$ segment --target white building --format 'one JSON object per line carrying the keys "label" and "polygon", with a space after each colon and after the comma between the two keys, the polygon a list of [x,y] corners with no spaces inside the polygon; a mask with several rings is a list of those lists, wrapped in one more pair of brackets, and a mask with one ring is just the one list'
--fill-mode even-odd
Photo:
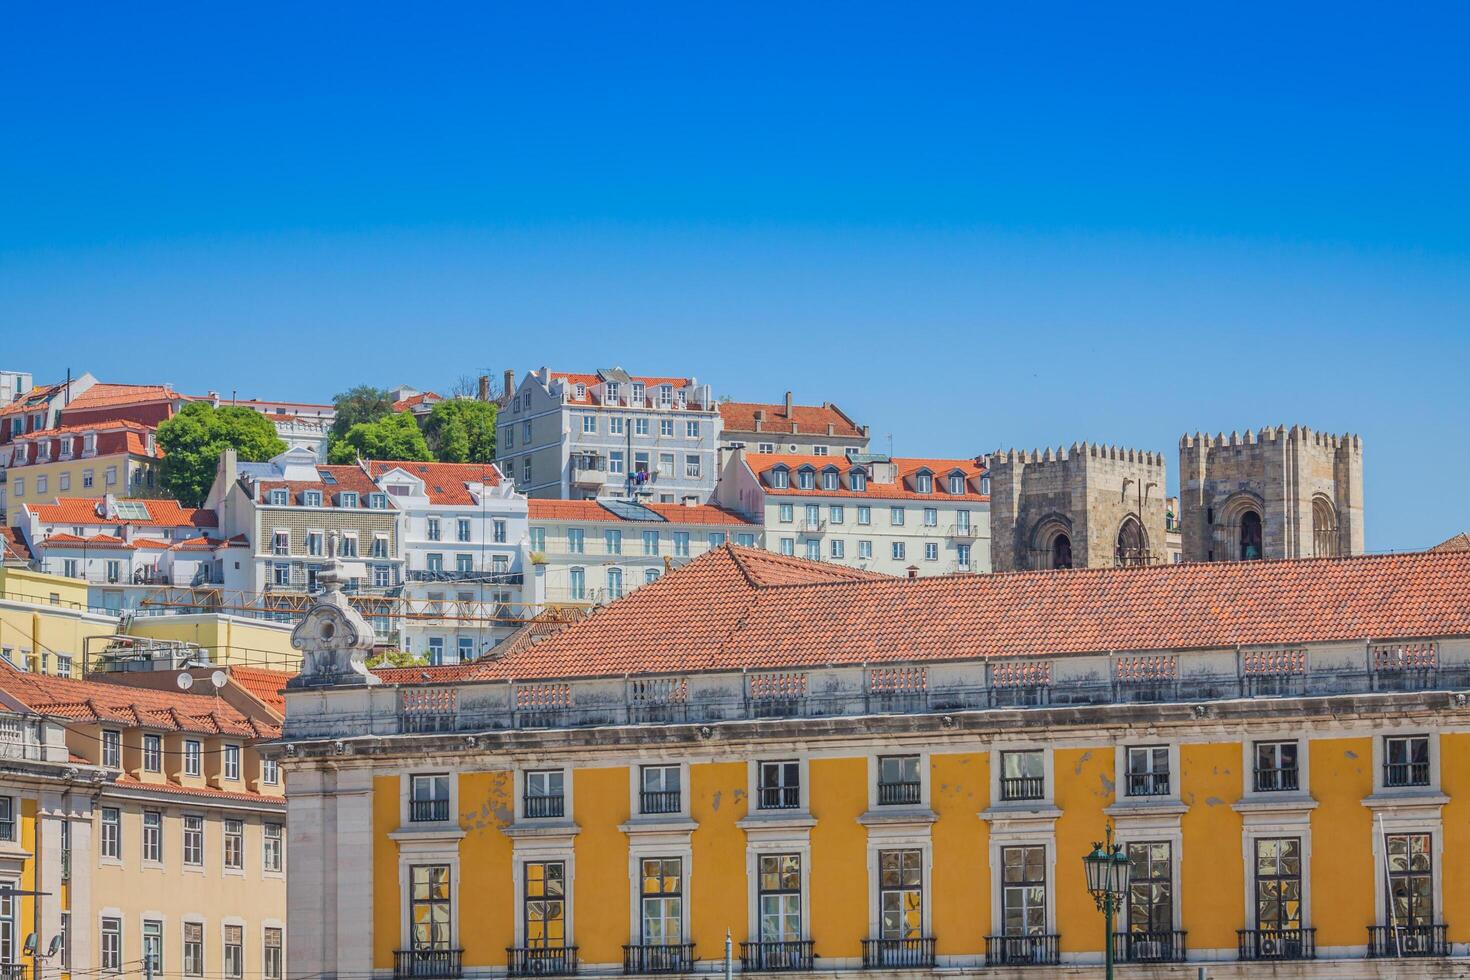
{"label": "white building", "polygon": [[529,500],[530,542],[537,575],[543,579],[542,592],[547,606],[596,605],[612,601],[692,559],[727,542],[744,547],[760,547],[761,527],[726,509],[706,504],[634,504],[610,498],[595,500]]}
{"label": "white building", "polygon": [[405,614],[400,632],[400,649],[425,657],[435,666],[477,658],[515,629],[539,608],[538,577],[526,575],[531,566],[526,497],[492,465],[399,461],[373,461],[362,464],[371,478],[390,497],[401,516],[399,541],[403,550]]}
{"label": "white building", "polygon": [[716,502],[762,523],[767,550],[895,575],[934,575],[990,571],[988,479],[980,462],[972,459],[915,459],[866,454],[821,456],[746,453],[737,450],[728,457],[716,495]]}
{"label": "white building", "polygon": [[497,464],[530,498],[579,499],[627,496],[631,474],[637,498],[651,502],[680,503],[691,497],[701,504],[708,501],[716,484],[721,417],[710,388],[690,378],[632,376],[620,368],[602,369],[593,374],[562,374],[543,368],[526,376],[503,400],[498,419]]}
{"label": "white building", "polygon": [[14,401],[33,387],[32,373],[19,371],[0,370],[0,405],[7,405]]}
{"label": "white building", "polygon": [[279,437],[286,443],[288,449],[304,448],[310,450],[319,461],[325,461],[328,437],[335,418],[335,406],[328,404],[248,399],[231,401],[229,404],[250,408],[265,415],[273,424]]}

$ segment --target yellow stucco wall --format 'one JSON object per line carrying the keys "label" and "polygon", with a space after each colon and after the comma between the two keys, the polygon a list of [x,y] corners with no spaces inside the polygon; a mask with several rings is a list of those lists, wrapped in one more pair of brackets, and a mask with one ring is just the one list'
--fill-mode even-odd
{"label": "yellow stucco wall", "polygon": [[[1374,922],[1375,910],[1375,877],[1370,845],[1374,834],[1372,811],[1361,803],[1373,790],[1372,741],[1368,738],[1348,739],[1315,739],[1309,742],[1311,791],[1319,806],[1310,816],[1314,858],[1311,865],[1311,913],[1318,946],[1356,945],[1366,942],[1366,927]],[[1363,841],[1363,853],[1369,860],[1340,860],[1342,841]]]}
{"label": "yellow stucco wall", "polygon": [[866,829],[857,821],[868,804],[868,767],[866,758],[813,759],[810,764],[810,811],[817,824],[811,829],[811,935],[820,956],[860,957],[862,941],[868,934],[868,885]]}
{"label": "yellow stucco wall", "polygon": [[[1455,867],[1453,862],[1470,853],[1470,734],[1460,733],[1440,735],[1441,767],[1441,790],[1451,800],[1442,809],[1444,833],[1443,850],[1446,868]],[[1464,942],[1470,939],[1470,875],[1461,872],[1442,874],[1443,903],[1450,942]]]}
{"label": "yellow stucco wall", "polygon": [[607,883],[587,889],[578,884],[573,888],[574,934],[581,960],[590,963],[621,963],[623,945],[629,941],[629,851],[627,835],[618,828],[630,814],[630,778],[627,766],[574,770],[573,802],[575,821],[581,829],[575,843],[575,880]]}
{"label": "yellow stucco wall", "polygon": [[290,645],[291,626],[218,615],[188,615],[179,616],[139,617],[130,624],[127,634],[153,639],[192,642],[206,648],[215,663],[255,666],[295,672],[300,669],[301,653]]}
{"label": "yellow stucco wall", "polygon": [[747,890],[740,885],[746,881],[745,834],[735,825],[748,811],[746,780],[747,766],[739,762],[691,766],[690,815],[700,826],[692,841],[693,871],[690,887],[691,927],[690,937],[696,944],[696,955],[707,960],[722,958],[725,929],[729,929],[736,944],[748,936]]}
{"label": "yellow stucco wall", "polygon": [[[1242,796],[1242,749],[1239,742],[1222,743],[1181,745],[1180,753],[1180,787],[1182,800],[1189,808],[1180,820],[1185,849],[1179,857],[1182,927],[1187,929],[1190,948],[1226,949],[1237,946],[1237,929],[1243,928],[1245,867],[1241,847],[1242,817],[1230,807]],[[1190,843],[1209,840],[1213,844],[1194,853]]]}
{"label": "yellow stucco wall", "polygon": [[[403,894],[399,881],[397,844],[388,835],[399,828],[399,796],[400,776],[380,776],[373,779],[374,891],[373,929],[374,945],[373,959],[375,967],[392,969],[393,953],[400,941]],[[460,777],[461,784],[473,777],[466,775]]]}
{"label": "yellow stucco wall", "polygon": [[[55,673],[58,654],[75,660],[74,676],[79,673],[86,638],[112,635],[117,629],[116,618],[86,612],[87,592],[85,584],[77,580],[0,565],[0,649],[10,649],[13,661],[36,670],[44,663],[46,672]],[[37,659],[38,652],[46,656]]]}
{"label": "yellow stucco wall", "polygon": [[1100,937],[1099,914],[1087,888],[1081,857],[1092,849],[1092,843],[1102,839],[1107,818],[1103,811],[1114,801],[1114,749],[1101,747],[1092,749],[1058,750],[1054,753],[1055,803],[1062,813],[1056,823],[1056,855],[1054,875],[1056,930],[1060,933],[1062,952],[1086,951],[1096,947]]}
{"label": "yellow stucco wall", "polygon": [[989,828],[977,815],[989,805],[989,755],[984,753],[959,754],[936,754],[931,757],[931,804],[938,818],[931,830],[934,857],[932,872],[932,915],[937,955],[956,955],[974,949],[974,936],[989,930],[990,917],[990,893],[987,881],[974,870],[988,864]]}

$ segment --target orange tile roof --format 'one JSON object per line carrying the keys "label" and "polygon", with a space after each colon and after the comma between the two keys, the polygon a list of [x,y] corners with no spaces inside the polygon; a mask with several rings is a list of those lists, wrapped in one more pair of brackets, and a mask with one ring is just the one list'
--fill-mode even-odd
{"label": "orange tile roof", "polygon": [[394,403],[392,407],[393,412],[400,412],[411,409],[422,404],[433,404],[444,400],[443,396],[433,392],[423,392]]}
{"label": "orange tile roof", "polygon": [[94,524],[170,527],[212,528],[219,526],[215,511],[200,508],[186,508],[173,499],[119,498],[119,502],[143,504],[149,512],[149,519],[104,518],[98,515],[98,509],[104,505],[103,498],[55,498],[51,504],[28,504],[25,509],[42,522],[49,524],[81,525]]}
{"label": "orange tile roof", "polygon": [[16,414],[26,414],[46,407],[51,400],[61,393],[65,386],[65,381],[46,385],[36,385],[10,403],[0,408],[0,417]]}
{"label": "orange tile roof", "polygon": [[[595,373],[589,374],[552,372],[550,378],[566,382],[569,388],[569,401],[578,404],[600,404],[600,400],[593,395],[593,387],[603,382]],[[640,383],[645,385],[645,404],[650,405],[654,404],[652,389],[666,384],[675,389],[682,389],[690,386],[690,379],[667,377],[637,376],[629,375],[630,383]],[[586,389],[584,397],[578,400],[574,387],[581,383]]]}
{"label": "orange tile roof", "polygon": [[393,469],[401,469],[423,480],[426,492],[431,504],[450,505],[474,505],[475,501],[468,488],[472,484],[481,484],[494,487],[500,485],[503,476],[494,463],[468,464],[410,461],[365,461],[365,466],[369,475],[375,480]]}
{"label": "orange tile roof", "polygon": [[270,803],[284,806],[286,802],[284,795],[280,795],[252,792],[223,790],[214,787],[186,786],[171,780],[165,783],[147,782],[125,773],[118,776],[112,785],[131,791],[153,792],[163,794],[181,794],[193,796],[254,803]]}
{"label": "orange tile roof", "polygon": [[1470,551],[1470,534],[1462,532],[1428,549],[1433,552],[1460,551]]}
{"label": "orange tile roof", "polygon": [[284,716],[285,701],[282,692],[286,682],[296,675],[290,673],[263,668],[230,665],[228,669],[230,677],[279,716]]}
{"label": "orange tile roof", "polygon": [[[85,433],[98,433],[96,458],[122,452],[161,459],[163,452],[156,444],[150,453],[145,438],[156,430],[152,427],[129,420],[114,419],[88,424],[64,425],[23,434],[15,437],[12,443],[22,447],[41,442],[71,439],[76,447],[73,456],[65,460],[60,457],[59,448],[46,462],[50,463],[82,459],[80,450],[81,436]],[[121,440],[109,438],[121,434]]]}
{"label": "orange tile roof", "polygon": [[0,689],[34,712],[94,723],[114,723],[126,726],[215,735],[234,735],[249,739],[278,737],[280,729],[251,719],[226,702],[211,695],[202,695],[129,686],[125,684],[64,678],[25,672],[6,666],[0,669]]}
{"label": "orange tile roof", "polygon": [[[1310,643],[1371,638],[1470,636],[1470,552],[1418,553],[1329,559],[1159,565],[1143,567],[901,579],[728,546],[710,552],[529,647],[496,659],[436,670],[429,680],[547,679],[641,673],[811,667],[832,664],[965,660]],[[396,683],[416,683],[420,670],[384,675]]]}
{"label": "orange tile roof", "polygon": [[[266,480],[259,482],[256,488],[256,502],[264,505],[268,498],[268,490],[286,488],[289,492],[289,506],[299,506],[299,493],[304,490],[323,490],[323,506],[331,506],[332,495],[342,490],[358,493],[358,508],[367,508],[366,495],[382,492],[364,470],[356,465],[316,465],[317,472],[331,475],[336,482],[330,485],[324,481],[294,481]],[[390,509],[394,506],[389,496]]]}
{"label": "orange tile roof", "polygon": [[[658,523],[650,522],[626,521],[594,500],[568,500],[531,498],[528,502],[530,520],[564,520],[594,522]],[[691,506],[665,503],[647,503],[643,505],[672,524],[756,526],[737,513],[709,504]]]}
{"label": "orange tile roof", "polygon": [[182,395],[166,385],[139,385],[104,383],[98,382],[73,399],[65,406],[65,410],[84,410],[159,402],[163,401],[192,400],[189,396]]}
{"label": "orange tile roof", "polygon": [[[948,492],[947,476],[957,470],[962,471],[966,479],[964,499],[980,502],[987,501],[990,497],[979,492],[977,480],[986,473],[984,465],[975,459],[945,459],[892,457],[890,461],[896,467],[898,482],[888,484],[874,482],[871,476],[873,466],[855,462],[843,454],[825,456],[794,454],[761,454],[747,453],[744,457],[745,464],[760,481],[768,494],[885,499],[927,499],[939,501],[960,499]],[[866,491],[854,491],[846,488],[845,477],[854,466],[861,466],[870,473]],[[806,465],[814,468],[819,476],[815,489],[805,490],[796,487],[796,472]],[[767,474],[783,464],[792,472],[791,486],[780,490],[771,486]],[[820,473],[829,468],[835,468],[844,479],[844,485],[838,490],[823,490],[820,484]],[[933,491],[925,495],[913,489],[913,478],[927,468],[935,478]]]}
{"label": "orange tile roof", "polygon": [[31,561],[33,555],[22,534],[20,528],[0,526],[0,560],[10,560]]}
{"label": "orange tile roof", "polygon": [[820,406],[793,405],[789,416],[784,403],[773,404],[738,402],[721,402],[719,407],[724,429],[728,431],[756,433],[756,411],[764,411],[764,417],[759,435],[791,435],[791,424],[796,423],[796,433],[808,435],[828,435],[830,425],[833,436],[850,437],[863,437],[863,430],[833,404],[825,403]]}

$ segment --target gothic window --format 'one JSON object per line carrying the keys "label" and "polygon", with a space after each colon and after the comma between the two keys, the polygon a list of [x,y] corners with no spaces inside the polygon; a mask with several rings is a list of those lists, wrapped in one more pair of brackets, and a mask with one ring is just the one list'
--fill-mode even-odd
{"label": "gothic window", "polygon": [[1116,543],[1115,563],[1119,565],[1147,564],[1147,550],[1146,539],[1140,522],[1133,516],[1125,518],[1119,530]]}
{"label": "gothic window", "polygon": [[1260,514],[1253,510],[1247,510],[1241,514],[1239,529],[1239,559],[1244,560],[1259,560],[1262,556],[1262,526]]}
{"label": "gothic window", "polygon": [[1313,498],[1312,507],[1314,557],[1335,557],[1338,553],[1338,535],[1335,509],[1330,500],[1320,495]]}

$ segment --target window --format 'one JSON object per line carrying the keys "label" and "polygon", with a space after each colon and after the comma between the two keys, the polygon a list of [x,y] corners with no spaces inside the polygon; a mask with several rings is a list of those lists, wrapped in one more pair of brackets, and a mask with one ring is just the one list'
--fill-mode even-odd
{"label": "window", "polygon": [[525,774],[523,801],[524,814],[528,818],[563,817],[565,812],[564,777],[563,770],[550,770],[530,771]]}
{"label": "window", "polygon": [[318,490],[308,490],[303,492],[303,505],[310,507],[322,507],[322,493]]}
{"label": "window", "polygon": [[585,552],[585,531],[581,528],[568,528],[567,535],[568,549],[569,553],[580,554]]}
{"label": "window", "polygon": [[270,489],[268,496],[268,503],[272,506],[284,506],[288,504],[289,496],[287,489]]}
{"label": "window", "polygon": [[810,560],[816,561],[821,559],[821,543],[819,539],[805,539],[805,548],[806,558]]}
{"label": "window", "polygon": [[948,479],[949,485],[949,493],[952,495],[963,495],[965,491],[965,478],[959,474],[951,474]]}
{"label": "window", "polygon": [[634,420],[634,434],[644,436],[648,435],[650,430],[649,421],[646,417],[641,417]]}
{"label": "window", "polygon": [[203,866],[203,852],[204,820],[202,816],[185,814],[183,818],[183,861],[185,865],[196,866]]}
{"label": "window", "polygon": [[845,517],[845,509],[843,505],[831,505],[829,508],[829,519],[831,523],[839,525],[844,523]]}
{"label": "window", "polygon": [[879,892],[880,938],[886,940],[918,939],[924,935],[923,908],[923,852],[917,849],[879,851]]}
{"label": "window", "polygon": [[782,503],[778,505],[778,514],[780,523],[792,523],[794,519],[794,508],[792,504],[788,503]]}
{"label": "window", "polygon": [[822,480],[822,489],[830,491],[834,491],[839,489],[839,475],[836,470],[829,469],[823,471]]}
{"label": "window", "polygon": [[13,487],[13,492],[16,497],[24,496],[24,477],[16,477],[11,480]]}
{"label": "window", "polygon": [[261,770],[262,774],[261,779],[262,783],[270,785],[275,785],[279,783],[279,765],[277,761],[273,759],[261,759]]}
{"label": "window", "polygon": [[892,526],[904,526],[905,522],[905,509],[900,506],[894,506],[890,508],[890,521]]}
{"label": "window", "polygon": [[654,567],[646,568],[644,574],[645,584],[650,584],[656,581],[660,576],[659,568]]}
{"label": "window", "polygon": [[1263,931],[1297,930],[1302,928],[1302,905],[1301,842],[1299,838],[1262,838],[1255,841],[1256,929]]}
{"label": "window", "polygon": [[161,976],[163,971],[163,925],[161,921],[146,919],[142,922],[142,942],[144,959],[149,968],[149,975],[155,977]]}
{"label": "window", "polygon": [[671,419],[660,419],[660,435],[666,437],[672,437],[674,434],[674,421]]}
{"label": "window", "polygon": [[789,471],[783,467],[777,467],[771,471],[770,478],[773,489],[787,489],[789,486]]}
{"label": "window", "polygon": [[387,495],[383,493],[370,493],[367,499],[367,505],[369,509],[387,509]]}
{"label": "window", "polygon": [[905,560],[906,556],[906,547],[905,542],[899,541],[891,542],[891,556],[893,560],[900,561]]}
{"label": "window", "polygon": [[1005,936],[1045,935],[1046,931],[1046,852],[1044,846],[1027,845],[1002,848],[1002,929]]}
{"label": "window", "polygon": [[620,598],[624,595],[623,572],[620,568],[610,568],[607,574],[607,585],[608,595],[610,599],[615,599]]}
{"label": "window", "polygon": [[78,577],[78,563],[76,559],[67,558],[63,560],[63,576],[70,578],[74,578]]}
{"label": "window", "polygon": [[1039,750],[1007,751],[1001,753],[1001,799],[1005,801],[1044,799],[1044,753]]}
{"label": "window", "polygon": [[161,755],[162,751],[160,736],[146,733],[143,737],[143,767],[146,772],[157,773],[162,771]]}
{"label": "window", "polygon": [[871,507],[867,505],[859,505],[857,508],[857,523],[860,525],[871,525],[872,521],[871,514]]}
{"label": "window", "polygon": [[71,913],[63,910],[60,914],[60,966],[65,971],[70,969],[71,965],[70,953],[71,945],[70,939],[71,935]]}
{"label": "window", "polygon": [[120,810],[116,808],[104,807],[101,812],[101,844],[100,853],[103,858],[121,859],[121,841]]}
{"label": "window", "polygon": [[192,776],[200,776],[202,771],[202,742],[195,740],[186,740],[184,744],[184,767],[185,775]]}
{"label": "window", "polygon": [[503,429],[504,445],[504,449],[513,449],[515,444],[514,436],[515,434],[513,426],[507,425]]}
{"label": "window", "polygon": [[108,466],[105,471],[105,484],[109,486],[117,485],[118,480],[118,472],[116,466]]}
{"label": "window", "polygon": [[283,842],[283,829],[281,824],[268,823],[263,825],[263,841],[262,866],[264,871],[274,873],[282,872]]}
{"label": "window", "polygon": [[971,512],[968,510],[959,510],[955,512],[956,524],[956,531],[960,533],[968,533],[971,526]]}
{"label": "window", "polygon": [[805,519],[806,527],[813,530],[818,529],[821,525],[821,510],[820,505],[814,504],[809,504],[805,506]]}
{"label": "window", "polygon": [[91,488],[94,484],[94,475],[93,470],[89,469],[83,470],[82,479],[82,484],[84,488]]}
{"label": "window", "polygon": [[240,780],[241,770],[240,746],[235,744],[226,744],[223,748],[223,778],[229,780]]}
{"label": "window", "polygon": [[475,640],[473,636],[460,636],[457,640],[457,650],[459,662],[466,662],[475,659]]}
{"label": "window", "polygon": [[426,519],[426,536],[429,541],[438,541],[442,540],[441,522],[439,518],[435,517],[430,517]]}
{"label": "window", "polygon": [[225,925],[223,938],[224,946],[224,972],[227,980],[236,980],[243,976],[243,927],[239,925]]}
{"label": "window", "polygon": [[656,530],[644,530],[642,533],[642,551],[644,555],[657,555],[659,552],[659,532]]}
{"label": "window", "polygon": [[388,558],[388,540],[386,535],[379,534],[375,534],[371,549],[371,557],[378,558]]}
{"label": "window", "polygon": [[227,819],[224,822],[224,832],[223,836],[224,848],[224,868],[232,870],[243,870],[244,832],[243,821]]}
{"label": "window", "polygon": [[117,973],[121,971],[122,959],[121,919],[113,917],[104,917],[101,921],[101,965],[104,972]]}
{"label": "window", "polygon": [[448,865],[414,865],[410,870],[412,946],[417,950],[450,949],[451,933],[449,870]]}
{"label": "window", "polygon": [[780,761],[778,762],[763,762],[759,764],[758,809],[794,809],[800,807],[800,764],[796,761]]}
{"label": "window", "polygon": [[529,530],[529,539],[530,549],[534,552],[543,553],[546,549],[546,532],[544,527],[531,527]]}
{"label": "window", "polygon": [[756,535],[751,532],[738,532],[736,535],[736,544],[742,547],[753,548],[756,546]]}
{"label": "window", "polygon": [[290,535],[288,531],[278,530],[273,533],[272,540],[272,554],[279,556],[289,555],[290,551]]}
{"label": "window", "polygon": [[700,422],[696,420],[686,421],[686,438],[697,439],[700,435]]}
{"label": "window", "polygon": [[565,946],[565,864],[559,861],[527,862],[524,867],[524,945],[529,948],[560,948]]}
{"label": "window", "polygon": [[58,482],[60,491],[66,491],[70,489],[70,473],[64,472],[59,475]]}
{"label": "window", "polygon": [[1390,835],[1386,836],[1388,920],[1396,926],[1411,929],[1421,929],[1434,925],[1432,858],[1431,835],[1416,833]]}
{"label": "window", "polygon": [[0,840],[9,841],[16,841],[15,809],[15,798],[7,796],[0,797]]}
{"label": "window", "polygon": [[604,537],[605,553],[609,554],[618,555],[622,554],[622,531],[618,529],[607,529],[604,533]]}
{"label": "window", "polygon": [[275,563],[272,567],[272,581],[274,585],[281,586],[288,586],[290,583],[290,565],[287,563]]}
{"label": "window", "polygon": [[1130,878],[1125,926],[1129,934],[1154,934],[1161,942],[1172,942],[1172,936],[1157,936],[1173,932],[1172,854],[1170,842],[1130,842],[1126,848],[1130,871]]}
{"label": "window", "polygon": [[143,817],[142,855],[145,862],[161,863],[163,859],[162,854],[162,815],[160,811],[152,810],[144,810]]}
{"label": "window", "polygon": [[473,554],[461,553],[456,555],[456,571],[460,573],[468,573],[473,571]]}
{"label": "window", "polygon": [[524,421],[522,433],[523,445],[528,446],[533,442],[533,421],[528,419]]}
{"label": "window", "polygon": [[430,553],[426,555],[426,562],[427,570],[431,572],[443,572],[443,553]]}
{"label": "window", "polygon": [[833,538],[830,543],[830,557],[834,559],[841,559],[845,557],[845,547],[843,539]]}
{"label": "window", "polygon": [[780,539],[780,553],[785,556],[794,556],[795,552],[795,542],[793,538],[787,537]]}
{"label": "window", "polygon": [[677,945],[682,943],[682,861],[678,858],[644,858],[641,863],[641,902],[642,944],[647,945]]}
{"label": "window", "polygon": [[858,545],[858,558],[861,560],[870,560],[873,556],[872,542],[869,540],[859,540]]}
{"label": "window", "polygon": [[585,413],[582,417],[582,432],[585,434],[595,434],[597,431],[597,420],[595,415]]}
{"label": "window", "polygon": [[625,430],[624,419],[619,416],[614,416],[609,418],[609,433],[613,435],[623,435]]}
{"label": "window", "polygon": [[688,557],[690,553],[690,533],[686,531],[677,531],[673,532],[673,539],[674,555],[677,557]]}
{"label": "window", "polygon": [[585,569],[575,567],[569,570],[569,591],[571,599],[580,600],[585,599],[586,595],[585,578]]}
{"label": "window", "polygon": [[112,583],[117,583],[122,580],[121,563],[119,560],[107,560],[105,563],[105,573],[107,582]]}
{"label": "window", "polygon": [[923,524],[927,527],[936,527],[938,522],[938,512],[937,508],[927,507],[923,509]]}
{"label": "window", "polygon": [[1299,787],[1298,746],[1295,741],[1280,742],[1256,742],[1255,747],[1254,784],[1255,792],[1296,791]]}
{"label": "window", "polygon": [[971,545],[966,544],[958,544],[956,547],[956,561],[958,566],[962,568],[968,568],[970,564]]}
{"label": "window", "polygon": [[121,732],[113,730],[103,730],[102,735],[101,747],[102,757],[102,765],[109,768],[116,769],[121,769]]}
{"label": "window", "polygon": [[355,492],[343,491],[338,494],[338,506],[345,508],[357,508],[359,504],[359,495]]}
{"label": "window", "polygon": [[677,813],[681,811],[680,767],[676,765],[649,765],[642,767],[640,774],[641,797],[640,802],[640,812],[646,814],[660,814]]}
{"label": "window", "polygon": [[311,556],[320,556],[324,554],[323,541],[323,534],[319,531],[308,531],[306,537],[306,546],[307,554]]}
{"label": "window", "polygon": [[263,953],[262,970],[264,980],[282,980],[283,954],[282,929],[274,927],[266,927],[263,931]]}
{"label": "window", "polygon": [[[673,453],[659,453],[659,474],[664,476],[673,477],[675,472],[675,465],[676,455]],[[668,499],[672,502],[672,496]]]}
{"label": "window", "polygon": [[1170,792],[1169,751],[1165,745],[1145,747],[1128,747],[1127,752],[1126,796],[1151,796],[1166,795]]}
{"label": "window", "polygon": [[924,546],[924,557],[926,561],[937,561],[939,556],[939,547],[937,542],[926,542]]}
{"label": "window", "polygon": [[348,532],[343,534],[340,539],[339,550],[339,557],[346,558],[355,558],[359,556],[358,539],[356,532]]}
{"label": "window", "polygon": [[189,976],[203,976],[204,970],[204,927],[202,923],[192,922],[185,922],[183,926],[183,947],[184,975]]}
{"label": "window", "polygon": [[449,775],[441,774],[414,775],[411,779],[410,796],[410,821],[415,822],[442,822],[450,819]]}
{"label": "window", "polygon": [[1384,786],[1391,787],[1428,786],[1430,782],[1429,761],[1429,740],[1427,736],[1410,736],[1406,737],[1385,737]]}
{"label": "window", "polygon": [[641,382],[630,382],[630,402],[636,404],[644,402],[645,398],[645,385]]}
{"label": "window", "polygon": [[759,921],[759,940],[764,943],[781,942],[797,942],[802,939],[801,890],[801,867],[799,854],[763,854],[759,856],[757,889]]}
{"label": "window", "polygon": [[800,489],[807,490],[815,489],[815,472],[810,468],[804,468],[798,471],[798,485]]}
{"label": "window", "polygon": [[920,757],[916,755],[886,756],[878,758],[878,805],[915,805],[921,801]]}
{"label": "window", "polygon": [[692,479],[696,479],[700,478],[701,472],[701,457],[696,454],[686,454],[685,461],[685,466],[686,478]]}
{"label": "window", "polygon": [[[502,519],[494,519],[492,523],[492,542],[503,544],[507,542],[507,522]],[[460,541],[470,541],[469,520],[460,520]]]}

